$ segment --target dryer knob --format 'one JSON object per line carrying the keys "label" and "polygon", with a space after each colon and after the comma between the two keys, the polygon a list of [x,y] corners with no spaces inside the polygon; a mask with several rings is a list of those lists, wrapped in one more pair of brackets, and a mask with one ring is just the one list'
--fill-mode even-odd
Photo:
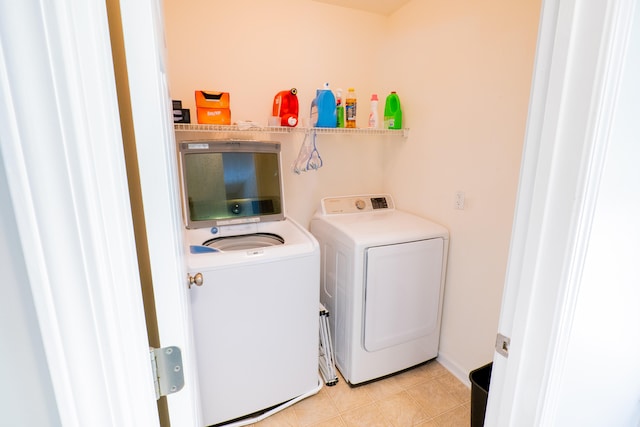
{"label": "dryer knob", "polygon": [[359,200],[356,200],[355,205],[358,210],[361,210],[365,208],[366,206],[365,202],[361,199],[357,199]]}
{"label": "dryer knob", "polygon": [[188,275],[189,284],[189,288],[194,284],[197,286],[202,286],[203,282],[203,275],[200,273],[196,273],[195,276]]}

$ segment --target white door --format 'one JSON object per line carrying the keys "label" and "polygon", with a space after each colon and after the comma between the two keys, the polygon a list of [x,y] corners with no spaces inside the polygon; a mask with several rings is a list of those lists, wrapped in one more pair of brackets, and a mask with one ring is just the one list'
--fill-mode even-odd
{"label": "white door", "polygon": [[[26,272],[22,280],[10,285],[30,288],[35,314],[28,330],[41,337],[46,366],[38,366],[38,373],[52,385],[59,420],[50,420],[52,426],[157,426],[158,420],[133,236],[107,22],[104,1],[43,1],[25,0],[18,2],[0,2],[0,159],[3,163],[1,179],[7,184],[9,199],[0,209],[9,210],[15,220],[18,237],[13,255]],[[17,413],[2,410],[3,425],[32,425]],[[10,389],[3,376],[3,387]],[[21,361],[14,369],[24,368]]]}
{"label": "white door", "polygon": [[[155,426],[159,424],[150,360],[128,192],[107,14],[104,0],[42,2],[37,0],[0,3],[0,154],[2,178],[7,183],[11,202],[0,207],[12,211],[19,233],[15,257],[22,257],[27,275],[17,286],[30,286],[36,314],[30,330],[41,337],[47,366],[42,368],[43,383],[51,382],[60,420],[51,419],[51,425],[78,426]],[[159,0],[108,2],[121,11],[136,136],[150,252],[162,346],[176,345],[182,349],[186,388],[167,399],[172,426],[201,426],[186,293],[186,270],[181,257],[180,220],[170,104],[164,73],[163,32]],[[25,425],[22,419],[11,420],[4,412],[2,420],[12,425]]]}
{"label": "white door", "polygon": [[640,46],[640,9],[634,0],[592,2],[570,1],[544,1],[520,184],[499,331],[510,339],[508,358],[495,354],[485,425],[497,426],[528,425],[637,425],[640,418],[639,397],[640,320],[636,307],[639,299],[637,257],[640,238],[637,219],[640,214],[640,193],[638,187],[640,87],[637,82]]}

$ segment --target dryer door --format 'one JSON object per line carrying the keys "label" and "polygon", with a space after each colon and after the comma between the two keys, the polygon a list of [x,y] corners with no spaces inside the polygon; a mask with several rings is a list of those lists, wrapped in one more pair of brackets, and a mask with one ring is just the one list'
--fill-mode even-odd
{"label": "dryer door", "polygon": [[437,327],[442,271],[443,247],[443,238],[432,239],[370,248],[366,249],[365,301],[364,346],[367,351],[372,352],[410,341],[433,333]]}

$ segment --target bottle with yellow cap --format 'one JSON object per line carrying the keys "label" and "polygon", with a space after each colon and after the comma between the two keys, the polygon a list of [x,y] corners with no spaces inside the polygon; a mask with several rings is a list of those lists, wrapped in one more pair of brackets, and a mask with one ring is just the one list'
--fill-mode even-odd
{"label": "bottle with yellow cap", "polygon": [[356,128],[356,120],[357,104],[357,100],[354,88],[349,88],[346,96],[345,103],[345,122],[346,128]]}

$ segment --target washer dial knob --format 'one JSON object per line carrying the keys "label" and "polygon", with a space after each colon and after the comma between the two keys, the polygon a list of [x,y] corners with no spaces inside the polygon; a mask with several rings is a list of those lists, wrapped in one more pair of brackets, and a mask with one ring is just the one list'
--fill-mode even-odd
{"label": "washer dial knob", "polygon": [[365,202],[361,199],[357,199],[355,203],[356,208],[359,210],[361,210],[365,208],[366,206]]}

